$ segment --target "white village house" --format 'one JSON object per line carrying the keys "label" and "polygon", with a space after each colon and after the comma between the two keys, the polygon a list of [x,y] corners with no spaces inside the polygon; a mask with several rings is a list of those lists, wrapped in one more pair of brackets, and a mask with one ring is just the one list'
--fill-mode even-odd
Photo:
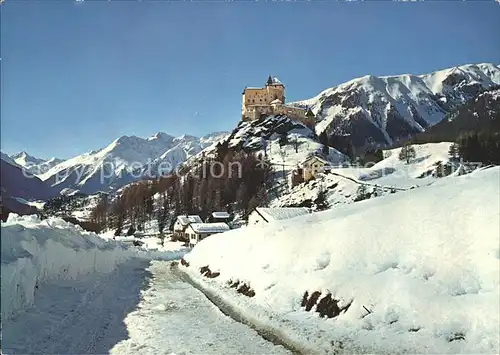
{"label": "white village house", "polygon": [[293,170],[290,178],[291,182],[291,186],[293,187],[299,184],[316,178],[318,174],[327,172],[331,168],[330,164],[327,160],[320,156],[316,155],[310,155]]}
{"label": "white village house", "polygon": [[325,173],[325,167],[329,165],[329,162],[321,157],[313,155],[306,159],[302,162],[301,166],[303,170],[303,177],[304,181],[308,181],[316,177],[318,173]]}
{"label": "white village house", "polygon": [[271,223],[275,221],[284,220],[292,218],[303,215],[309,214],[310,210],[304,207],[272,208],[256,207],[258,208],[253,209],[248,216],[248,225],[255,225],[265,223]]}
{"label": "white village house", "polygon": [[205,238],[213,234],[226,232],[230,230],[230,227],[226,223],[220,222],[214,223],[191,223],[187,228],[185,233],[189,239],[189,246],[192,247]]}
{"label": "white village house", "polygon": [[182,238],[186,238],[186,230],[189,225],[193,223],[203,223],[202,219],[197,215],[178,215],[173,227],[173,234],[178,237]]}

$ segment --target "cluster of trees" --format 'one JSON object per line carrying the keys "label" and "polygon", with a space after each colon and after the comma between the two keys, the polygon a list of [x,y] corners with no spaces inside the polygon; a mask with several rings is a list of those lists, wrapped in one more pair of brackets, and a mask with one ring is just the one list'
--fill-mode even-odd
{"label": "cluster of trees", "polygon": [[461,158],[465,161],[472,162],[480,162],[486,164],[500,164],[500,132],[488,132],[484,131],[479,133],[475,132],[470,132],[462,134],[458,137],[454,146],[453,156],[457,158]]}
{"label": "cluster of trees", "polygon": [[291,138],[289,138],[287,133],[284,133],[280,135],[279,142],[280,147],[286,146],[291,144],[293,147],[296,153],[298,153],[299,149],[299,148],[301,144],[298,138],[298,135],[294,134],[291,135]]}
{"label": "cluster of trees", "polygon": [[176,175],[169,175],[153,181],[143,181],[129,185],[122,190],[119,196],[112,201],[103,198],[92,211],[92,220],[114,230],[116,235],[122,234],[125,225],[129,226],[127,234],[143,230],[145,222],[156,219],[158,223],[159,234],[172,227],[177,215],[184,214],[196,214],[205,220],[213,211],[244,212],[267,202],[267,188],[271,171],[271,166],[267,161],[265,156],[258,156],[250,152],[235,152],[228,149],[227,144],[219,144],[216,150],[215,158],[210,159],[206,158],[194,167],[187,169]]}
{"label": "cluster of trees", "polygon": [[380,147],[368,142],[362,147],[355,148],[350,135],[345,135],[333,134],[329,138],[325,130],[319,136],[319,142],[324,145],[322,150],[323,154],[328,155],[329,151],[329,147],[333,147],[348,157],[351,161],[364,166],[365,165],[371,163],[376,163],[384,159],[383,155],[383,151]]}
{"label": "cluster of trees", "polygon": [[366,165],[376,163],[384,159],[383,150],[379,148],[372,147],[365,149],[367,150],[363,152],[363,154],[358,157],[357,158],[357,162],[363,166],[368,166]]}
{"label": "cluster of trees", "polygon": [[51,216],[59,216],[70,215],[72,211],[83,208],[87,205],[89,201],[87,195],[79,193],[69,196],[65,195],[60,195],[52,198],[47,201],[44,205],[42,213],[41,212],[42,217]]}
{"label": "cluster of trees", "polygon": [[153,197],[158,193],[165,189],[168,185],[172,183],[172,177],[168,176],[155,180],[142,181],[129,185],[122,189],[116,197],[112,199],[107,195],[102,195],[91,213],[91,221],[100,225],[104,228],[114,228],[116,231],[115,235],[120,235],[126,221],[129,227],[127,234],[130,235],[136,231],[142,231],[146,222],[150,220],[154,217],[155,209],[155,201]]}
{"label": "cluster of trees", "polygon": [[335,148],[340,152],[347,156],[351,161],[354,161],[356,157],[356,153],[355,148],[349,135],[344,135],[332,134],[328,139],[328,145]]}

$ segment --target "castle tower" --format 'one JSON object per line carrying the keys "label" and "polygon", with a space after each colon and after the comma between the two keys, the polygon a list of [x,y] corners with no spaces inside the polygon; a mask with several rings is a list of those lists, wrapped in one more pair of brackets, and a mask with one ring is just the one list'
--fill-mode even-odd
{"label": "castle tower", "polygon": [[267,102],[269,103],[277,99],[281,101],[282,104],[285,104],[285,88],[283,84],[276,78],[273,78],[270,74],[266,83],[267,98]]}

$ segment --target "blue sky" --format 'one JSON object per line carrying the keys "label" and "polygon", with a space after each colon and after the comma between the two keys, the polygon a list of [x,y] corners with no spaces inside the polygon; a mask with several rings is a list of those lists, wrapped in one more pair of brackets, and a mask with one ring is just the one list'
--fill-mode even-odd
{"label": "blue sky", "polygon": [[213,131],[230,130],[239,122],[241,109],[241,92],[245,85],[261,86],[270,73],[280,78],[287,88],[287,101],[311,98],[324,89],[366,74],[381,75],[408,73],[418,74],[466,63],[500,62],[500,5],[493,1],[394,3],[390,2],[336,3],[322,1],[302,3],[235,2],[86,1],[82,3],[55,1],[25,1],[7,0],[1,7],[2,91],[1,123],[2,151],[9,153],[25,150],[36,156],[66,158],[105,146],[121,135],[149,136],[160,130],[177,136],[183,134],[202,135]]}

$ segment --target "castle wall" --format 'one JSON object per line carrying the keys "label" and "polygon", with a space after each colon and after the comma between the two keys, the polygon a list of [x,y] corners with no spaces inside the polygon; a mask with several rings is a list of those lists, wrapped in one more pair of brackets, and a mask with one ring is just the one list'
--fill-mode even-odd
{"label": "castle wall", "polygon": [[245,89],[244,100],[244,104],[246,105],[250,105],[269,104],[270,102],[268,99],[268,95],[267,91],[264,87],[263,89]]}
{"label": "castle wall", "polygon": [[246,88],[243,95],[243,100],[242,104],[245,106],[252,105],[267,105],[271,102],[276,99],[280,99],[284,103],[285,96],[284,95],[284,86],[279,86],[271,85],[264,88]]}
{"label": "castle wall", "polygon": [[260,118],[262,114],[267,115],[272,115],[273,113],[272,107],[268,105],[254,105],[256,106],[251,106],[247,107],[245,112],[244,115],[244,119],[251,120],[256,120]]}
{"label": "castle wall", "polygon": [[305,115],[306,111],[303,109],[288,106],[284,105],[280,105],[282,106],[278,106],[274,109],[274,113],[277,115],[281,114],[290,116],[299,117],[304,117],[305,119]]}

